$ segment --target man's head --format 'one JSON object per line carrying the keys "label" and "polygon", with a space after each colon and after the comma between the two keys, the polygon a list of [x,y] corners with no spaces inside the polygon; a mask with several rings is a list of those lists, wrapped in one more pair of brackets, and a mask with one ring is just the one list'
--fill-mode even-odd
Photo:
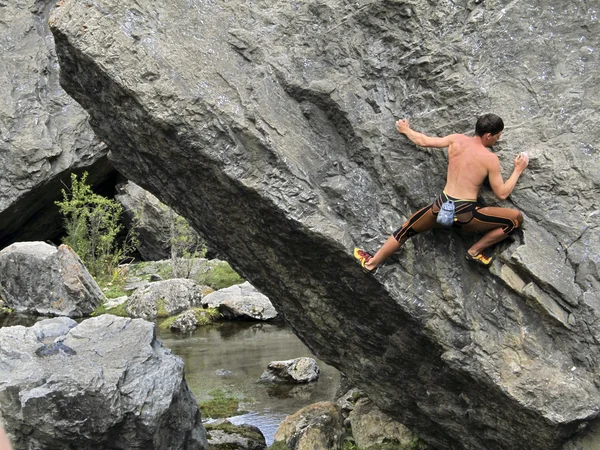
{"label": "man's head", "polygon": [[499,116],[489,113],[491,114],[486,114],[479,117],[476,123],[475,134],[480,137],[485,145],[488,146],[493,145],[500,137],[500,135],[504,128],[504,124],[502,120]]}

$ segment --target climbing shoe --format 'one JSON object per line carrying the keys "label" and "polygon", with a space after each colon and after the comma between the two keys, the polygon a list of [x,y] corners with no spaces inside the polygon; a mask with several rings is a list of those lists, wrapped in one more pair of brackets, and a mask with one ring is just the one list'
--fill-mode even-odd
{"label": "climbing shoe", "polygon": [[477,263],[486,267],[490,266],[494,259],[494,257],[492,256],[487,256],[482,253],[477,254],[476,256],[472,256],[467,252],[465,256],[467,260],[476,262]]}
{"label": "climbing shoe", "polygon": [[371,254],[359,248],[355,248],[354,251],[354,256],[358,261],[363,269],[364,273],[373,273],[378,269],[376,268],[370,270],[365,267],[365,264],[372,258]]}

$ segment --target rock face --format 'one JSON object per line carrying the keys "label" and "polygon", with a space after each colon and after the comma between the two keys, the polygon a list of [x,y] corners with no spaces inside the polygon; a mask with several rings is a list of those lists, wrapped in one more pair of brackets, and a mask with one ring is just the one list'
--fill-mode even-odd
{"label": "rock face", "polygon": [[0,142],[0,242],[0,248],[18,240],[36,240],[52,238],[60,232],[61,220],[53,201],[61,199],[61,188],[68,184],[70,171],[87,169],[90,173],[89,181],[95,183],[108,178],[114,171],[106,158],[107,148],[96,137],[89,125],[87,113],[59,86],[58,65],[52,37],[47,22],[50,10],[57,2],[53,0],[17,0],[8,2],[0,2],[0,13],[2,28],[0,35]]}
{"label": "rock face", "polygon": [[24,312],[42,315],[57,315],[73,317],[81,317],[90,314],[106,298],[94,279],[87,270],[79,258],[71,248],[65,245],[57,247],[41,242],[19,242],[11,245],[0,252],[0,296],[4,298],[6,306],[18,312]]}
{"label": "rock face", "polygon": [[349,420],[351,424],[352,434],[357,447],[361,449],[380,448],[386,444],[389,446],[394,445],[398,448],[410,448],[411,443],[415,441],[415,436],[402,424],[392,419],[388,416],[380,411],[368,398],[364,397],[357,401],[349,415]]}
{"label": "rock face", "polygon": [[319,402],[307,406],[295,413],[286,417],[277,430],[273,440],[276,442],[282,442],[291,450],[325,450],[340,449],[344,432],[343,419],[340,411],[336,404],[332,402]]}
{"label": "rock face", "polygon": [[221,289],[205,296],[202,301],[203,305],[217,308],[224,317],[228,319],[264,320],[264,321],[276,319],[278,316],[277,312],[268,298],[257,290],[250,283],[246,282],[239,285],[236,285]]}
{"label": "rock face", "polygon": [[[69,448],[88,449],[209,449],[197,405],[183,377],[183,362],[154,338],[154,324],[138,319],[134,320],[104,315],[97,318],[89,319],[75,326],[61,322],[61,318],[49,319],[30,328],[19,326],[0,329],[0,352],[3,356],[0,368],[0,420],[11,434],[15,448],[42,448],[50,450]],[[43,344],[40,332],[47,338],[54,338],[54,344]],[[45,351],[50,347],[57,350],[53,352]],[[55,332],[62,327],[63,332]]]}
{"label": "rock face", "polygon": [[[269,298],[318,357],[340,369],[382,409],[438,448],[556,450],[599,413],[600,254],[600,214],[597,198],[600,190],[599,57],[600,24],[594,5],[575,1],[377,1],[357,3],[338,0],[295,2],[168,2],[100,0],[91,4],[65,0],[51,18],[60,63],[62,86],[89,111],[94,129],[112,148],[111,159],[121,172],[182,214],[227,257],[235,269]],[[468,264],[463,255],[477,237],[455,231],[437,231],[413,238],[375,277],[363,274],[350,253],[356,244],[375,250],[412,211],[430,202],[443,188],[446,160],[444,151],[418,149],[394,129],[395,118],[408,116],[414,128],[431,135],[473,131],[476,115],[492,111],[503,117],[507,126],[497,151],[509,175],[515,154],[527,149],[531,162],[507,205],[525,211],[525,228],[496,249],[497,261],[490,272]],[[499,204],[486,189],[482,199],[493,206]]]}
{"label": "rock face", "polygon": [[[114,198],[124,206],[125,219],[128,226],[135,224],[135,228],[138,234],[139,244],[137,248],[143,259],[153,261],[171,258],[171,252],[174,247],[179,251],[200,251],[203,239],[188,225],[186,221],[169,207],[158,200],[154,195],[132,182],[126,181],[117,185],[117,194]],[[176,254],[177,258],[182,255]]]}

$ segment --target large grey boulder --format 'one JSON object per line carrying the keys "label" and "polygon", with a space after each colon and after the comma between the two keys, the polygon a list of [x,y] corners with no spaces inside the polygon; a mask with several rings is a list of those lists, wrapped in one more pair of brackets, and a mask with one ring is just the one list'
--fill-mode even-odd
{"label": "large grey boulder", "polygon": [[245,282],[239,285],[234,285],[208,294],[202,300],[202,304],[211,307],[217,308],[222,315],[228,319],[257,320],[266,321],[276,319],[278,314],[268,297],[261,293],[248,282]]}
{"label": "large grey boulder", "polygon": [[[269,298],[318,357],[340,369],[383,410],[438,448],[551,450],[557,448],[596,419],[599,411],[600,319],[600,213],[598,203],[600,172],[600,88],[600,26],[594,2],[553,0],[525,2],[488,0],[343,2],[339,0],[292,2],[168,2],[100,0],[91,4],[66,0],[51,18],[60,63],[62,86],[91,113],[95,130],[111,147],[111,159],[121,172],[183,215],[222,252],[237,271]],[[350,253],[356,244],[376,249],[411,212],[431,201],[443,187],[447,159],[443,151],[418,149],[394,129],[395,119],[407,116],[415,129],[433,135],[472,131],[477,114],[492,111],[504,117],[507,127],[497,150],[508,176],[516,153],[528,150],[531,162],[509,202],[499,203],[486,190],[482,198],[491,205],[516,206],[526,212],[525,228],[495,250],[499,259],[491,272],[465,262],[464,253],[477,237],[464,233],[440,230],[416,237],[374,277],[363,274]]]}
{"label": "large grey boulder", "polygon": [[77,255],[69,246],[63,245],[58,247],[42,242],[18,242],[0,251],[0,294],[7,306],[18,312],[24,312],[42,315],[56,315],[74,317],[88,316],[106,298],[94,279],[85,267]]}
{"label": "large grey boulder", "polygon": [[42,448],[48,450],[71,448],[96,450],[109,449],[209,449],[197,404],[184,379],[184,368],[182,360],[175,356],[156,339],[153,324],[140,319],[135,320],[108,315],[97,317],[65,330],[48,343],[39,337],[38,329],[50,330],[60,318],[46,320],[43,324],[28,328],[21,326],[0,328],[0,352],[3,356],[0,366],[0,422],[4,423],[13,440],[15,448]]}
{"label": "large grey boulder", "polygon": [[61,233],[62,223],[53,201],[61,199],[61,189],[68,185],[71,171],[87,169],[90,173],[88,180],[94,184],[107,179],[114,170],[106,158],[107,147],[97,139],[88,122],[88,114],[60,87],[58,76],[59,69],[52,37],[47,22],[50,11],[56,4],[56,0],[18,0],[0,2],[0,22],[3,28],[0,37],[0,151],[0,248],[18,240],[42,240],[54,237]]}
{"label": "large grey boulder", "polygon": [[198,285],[193,281],[188,279],[183,279],[176,278],[167,280],[154,282],[149,284],[145,287],[137,289],[128,299],[125,304],[125,308],[128,314],[134,317],[150,320],[160,317],[167,317],[175,315],[195,306],[200,306],[202,298],[202,287]]}

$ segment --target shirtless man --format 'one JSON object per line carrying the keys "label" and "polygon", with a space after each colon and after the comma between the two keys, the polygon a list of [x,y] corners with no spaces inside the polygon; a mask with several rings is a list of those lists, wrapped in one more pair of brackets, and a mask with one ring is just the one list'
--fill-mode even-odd
{"label": "shirtless man", "polygon": [[503,119],[493,114],[486,114],[478,118],[475,131],[475,136],[471,137],[461,134],[454,134],[439,138],[427,136],[411,129],[406,119],[396,121],[396,127],[399,132],[406,135],[412,142],[422,147],[448,148],[448,168],[445,188],[435,202],[417,211],[397,230],[390,236],[382,247],[373,255],[356,247],[353,254],[365,271],[372,272],[382,264],[404,244],[406,240],[416,234],[440,227],[436,220],[442,204],[449,199],[455,202],[455,221],[453,226],[468,231],[487,233],[466,252],[466,259],[488,267],[492,262],[494,257],[484,255],[485,249],[505,239],[523,223],[523,216],[518,210],[498,207],[486,207],[477,201],[478,192],[487,176],[495,197],[503,201],[511,194],[521,174],[528,164],[528,156],[523,152],[514,159],[514,170],[506,182],[502,178],[498,157],[488,149],[498,141],[504,128]]}

